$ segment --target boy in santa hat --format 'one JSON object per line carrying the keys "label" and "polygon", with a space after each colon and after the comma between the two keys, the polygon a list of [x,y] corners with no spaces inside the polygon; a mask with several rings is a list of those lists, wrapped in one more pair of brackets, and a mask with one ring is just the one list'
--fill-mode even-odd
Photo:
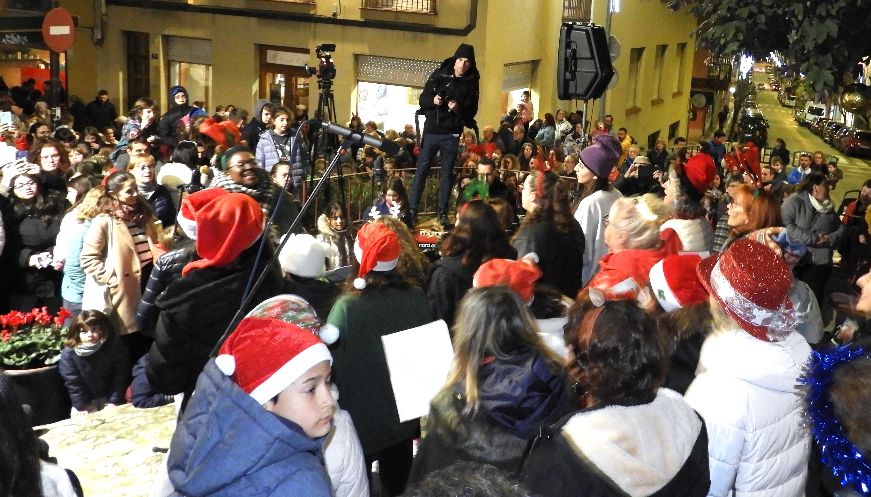
{"label": "boy in santa hat", "polygon": [[196,390],[174,435],[167,464],[170,479],[176,494],[186,496],[297,495],[332,497],[331,484],[323,463],[322,444],[332,426],[335,403],[330,387],[332,356],[323,341],[303,325],[278,319],[248,317],[243,320],[222,346],[218,357],[209,360],[197,382]]}

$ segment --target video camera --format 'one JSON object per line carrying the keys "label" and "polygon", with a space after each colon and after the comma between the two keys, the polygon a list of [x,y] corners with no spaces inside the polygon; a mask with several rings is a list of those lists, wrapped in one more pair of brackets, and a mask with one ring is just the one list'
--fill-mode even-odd
{"label": "video camera", "polygon": [[447,102],[456,98],[456,93],[453,85],[454,79],[452,75],[440,74],[437,79],[435,87],[437,96],[441,97],[443,105],[447,105]]}
{"label": "video camera", "polygon": [[309,77],[316,76],[320,79],[326,81],[330,81],[334,79],[336,75],[336,69],[331,54],[336,48],[336,44],[322,44],[315,47],[316,55],[319,60],[319,63],[317,67],[312,67],[307,64],[305,66],[305,70]]}

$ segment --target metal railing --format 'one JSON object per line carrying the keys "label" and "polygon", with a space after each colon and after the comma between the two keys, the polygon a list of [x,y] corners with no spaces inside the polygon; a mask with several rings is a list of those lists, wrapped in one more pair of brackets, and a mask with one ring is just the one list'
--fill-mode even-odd
{"label": "metal railing", "polygon": [[397,11],[432,14],[436,14],[436,0],[361,0],[361,8],[365,9]]}

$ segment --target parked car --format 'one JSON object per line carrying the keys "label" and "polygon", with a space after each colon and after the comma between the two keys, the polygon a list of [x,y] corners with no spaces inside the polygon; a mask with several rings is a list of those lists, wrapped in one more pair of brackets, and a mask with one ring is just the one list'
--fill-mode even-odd
{"label": "parked car", "polygon": [[798,111],[796,113],[796,119],[801,125],[808,126],[813,123],[815,119],[823,116],[825,112],[825,107],[821,104],[810,101],[805,103],[803,107]]}
{"label": "parked car", "polygon": [[825,126],[823,133],[823,138],[824,142],[834,145],[833,139],[835,134],[846,125],[844,123],[829,121]]}
{"label": "parked car", "polygon": [[789,94],[785,91],[780,91],[778,94],[778,100],[781,105],[787,107],[795,107],[796,103],[796,99],[795,95]]}
{"label": "parked car", "polygon": [[867,130],[861,130],[854,128],[848,128],[848,131],[844,133],[840,136],[840,140],[837,148],[849,156],[856,156],[871,157],[871,131]]}
{"label": "parked car", "polygon": [[757,112],[749,112],[739,119],[736,131],[736,139],[741,142],[752,141],[760,147],[767,147],[767,140],[769,124],[762,114]]}
{"label": "parked car", "polygon": [[772,82],[770,85],[772,91],[779,91],[780,89],[780,84],[775,81],[776,82]]}
{"label": "parked car", "polygon": [[844,126],[835,133],[832,138],[832,146],[842,152],[844,151],[841,147],[841,142],[843,138],[850,132],[855,128],[853,128],[848,126]]}
{"label": "parked car", "polygon": [[822,138],[824,137],[824,133],[826,125],[832,120],[824,117],[818,117],[811,123],[810,128],[813,133]]}

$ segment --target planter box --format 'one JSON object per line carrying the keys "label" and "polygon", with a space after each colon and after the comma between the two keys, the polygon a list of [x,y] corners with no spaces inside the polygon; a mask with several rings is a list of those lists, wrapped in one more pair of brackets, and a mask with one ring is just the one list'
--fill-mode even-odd
{"label": "planter box", "polygon": [[[43,425],[70,418],[71,402],[56,365],[39,368],[24,370],[4,370],[3,373],[9,380],[22,403],[29,407],[29,413],[32,426]],[[28,412],[28,407],[24,408]]]}

